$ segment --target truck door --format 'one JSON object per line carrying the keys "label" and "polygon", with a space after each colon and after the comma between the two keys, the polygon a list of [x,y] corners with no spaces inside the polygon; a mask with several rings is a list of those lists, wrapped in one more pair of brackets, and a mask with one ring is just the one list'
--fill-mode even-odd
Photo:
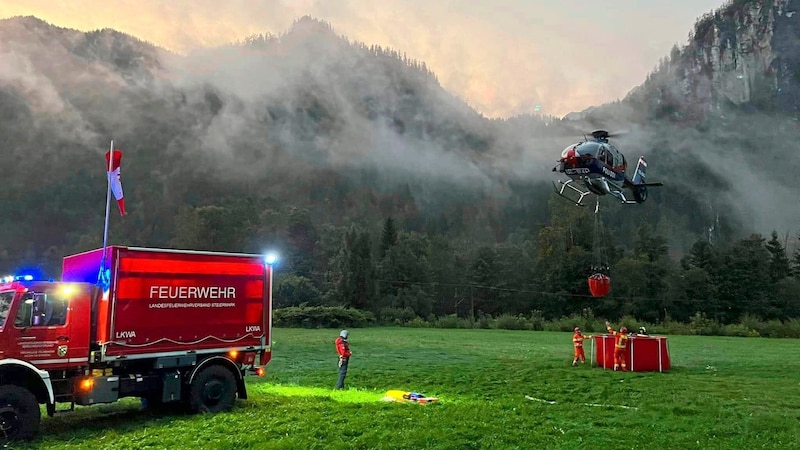
{"label": "truck door", "polygon": [[19,303],[13,323],[13,332],[16,336],[18,357],[33,364],[42,369],[53,369],[69,366],[70,325],[67,319],[69,308],[67,298],[54,291],[37,292],[30,291],[23,294]]}

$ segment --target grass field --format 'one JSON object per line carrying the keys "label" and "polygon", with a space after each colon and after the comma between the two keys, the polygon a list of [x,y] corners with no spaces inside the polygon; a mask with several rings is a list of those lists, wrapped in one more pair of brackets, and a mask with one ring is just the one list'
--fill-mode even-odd
{"label": "grass field", "polygon": [[[668,449],[800,448],[800,340],[682,336],[669,337],[673,368],[670,373],[619,373],[586,366],[571,368],[571,334],[522,331],[391,328],[351,329],[352,358],[346,391],[332,391],[337,375],[334,341],[338,330],[275,329],[274,356],[265,378],[250,380],[248,400],[239,400],[233,412],[215,415],[160,415],[139,411],[137,401],[90,407],[43,420],[41,439],[15,448],[146,449],[150,448],[321,449],[383,448]],[[412,390],[441,398],[439,403],[424,405],[381,402],[388,389]]]}

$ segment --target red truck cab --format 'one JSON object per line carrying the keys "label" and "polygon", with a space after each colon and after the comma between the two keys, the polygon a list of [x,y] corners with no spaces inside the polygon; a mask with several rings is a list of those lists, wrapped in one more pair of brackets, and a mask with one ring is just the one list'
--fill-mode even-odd
{"label": "red truck cab", "polygon": [[140,397],[153,407],[171,403],[182,405],[191,411],[221,411],[231,408],[236,397],[247,398],[244,376],[252,372],[261,376],[271,356],[271,295],[272,267],[259,255],[204,252],[114,246],[63,258],[62,281],[39,281],[27,278],[6,279],[0,286],[0,439],[31,438],[37,433],[40,421],[39,404],[46,404],[49,416],[55,412],[57,403],[70,403],[70,407],[113,402],[125,397]]}
{"label": "red truck cab", "polygon": [[0,365],[10,359],[16,359],[27,362],[45,370],[66,369],[72,368],[88,361],[90,321],[90,300],[94,286],[86,283],[60,283],[36,281],[15,281],[0,286],[0,359]]}

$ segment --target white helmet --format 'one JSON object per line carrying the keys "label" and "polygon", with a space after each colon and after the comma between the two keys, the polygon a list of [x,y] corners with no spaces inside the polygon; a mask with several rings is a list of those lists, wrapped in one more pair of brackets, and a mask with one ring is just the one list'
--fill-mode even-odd
{"label": "white helmet", "polygon": [[342,330],[340,333],[340,337],[344,338],[342,339],[347,339],[349,334],[350,333],[346,330]]}

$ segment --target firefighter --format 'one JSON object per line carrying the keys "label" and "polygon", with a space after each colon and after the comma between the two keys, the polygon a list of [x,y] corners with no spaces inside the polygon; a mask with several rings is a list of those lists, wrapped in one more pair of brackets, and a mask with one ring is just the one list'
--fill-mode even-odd
{"label": "firefighter", "polygon": [[592,338],[592,335],[583,335],[579,327],[575,327],[572,341],[574,346],[574,359],[571,366],[576,366],[579,360],[582,364],[585,363],[585,355],[583,346],[583,342],[585,338]]}
{"label": "firefighter", "polygon": [[349,360],[351,353],[348,340],[349,332],[346,330],[342,330],[335,342],[338,355],[339,375],[338,380],[336,385],[336,389],[344,389],[344,383],[347,372]]}
{"label": "firefighter", "polygon": [[626,361],[626,355],[628,336],[628,331],[626,327],[622,326],[619,332],[613,330],[609,322],[607,320],[606,323],[607,331],[615,337],[614,366],[613,370],[617,371],[621,368],[622,372],[627,370]]}

